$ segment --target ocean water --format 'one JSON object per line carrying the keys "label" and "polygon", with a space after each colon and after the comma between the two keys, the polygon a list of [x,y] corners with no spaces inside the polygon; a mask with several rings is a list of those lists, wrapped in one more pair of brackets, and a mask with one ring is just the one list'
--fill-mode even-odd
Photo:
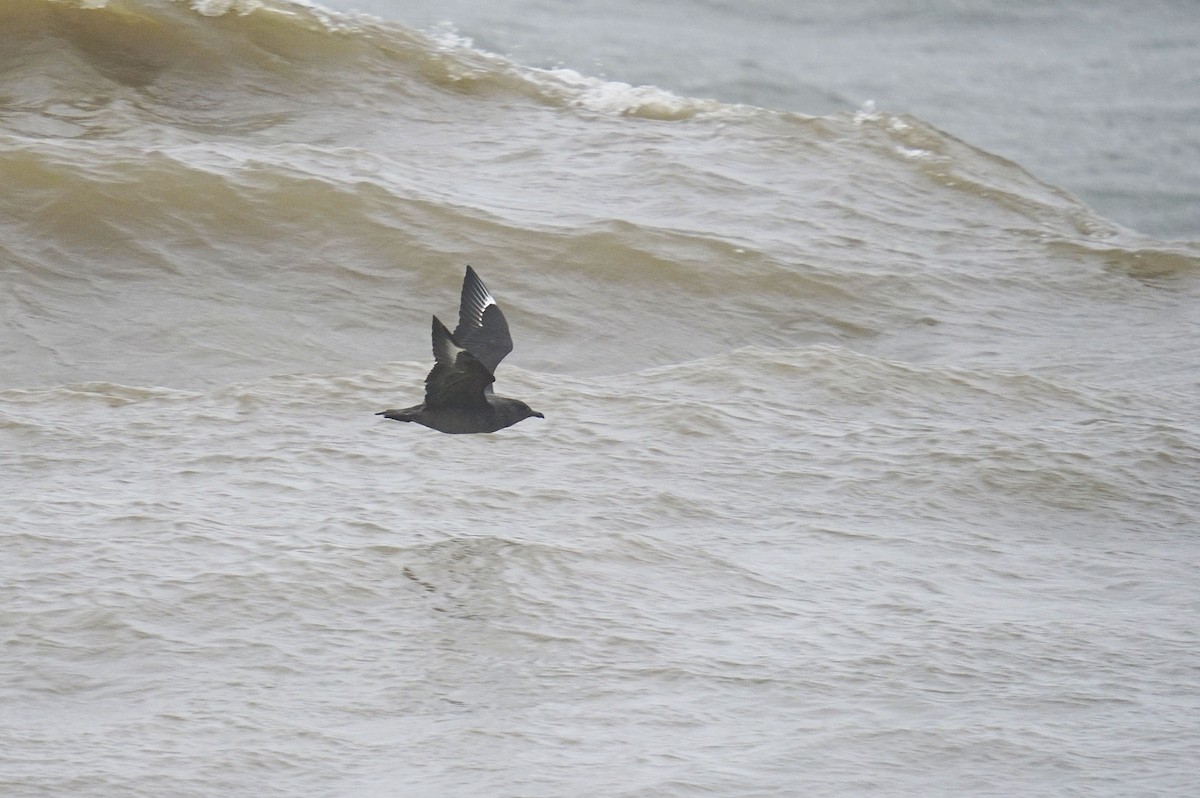
{"label": "ocean water", "polygon": [[[6,796],[473,796],[914,795],[1193,796],[1200,788],[1200,479],[1200,240],[1111,218],[1030,166],[885,101],[809,110],[561,64],[413,15],[376,7],[370,17],[281,1],[7,0],[0,9],[0,641],[0,794]],[[516,343],[495,385],[546,414],[493,435],[448,436],[372,414],[421,399],[431,313],[453,319],[464,264],[473,264],[504,308]],[[544,39],[561,10],[509,19]],[[1143,175],[1137,187],[1165,202],[1178,188]],[[1120,168],[1097,183],[1121,186]]]}
{"label": "ocean water", "polygon": [[586,3],[550,3],[538,0],[328,0],[336,9],[366,11],[423,28],[457,32],[483,47],[529,65],[566,68],[623,82],[659,86],[687,95],[820,116],[857,109],[870,101],[886,112],[911,114],[975,146],[1007,158],[1082,199],[1102,216],[1164,239],[1200,239],[1200,94],[1200,15],[1191,1],[1151,0],[1134,8],[1119,0],[1059,0],[1040,2],[930,0],[900,3],[887,0],[723,0],[593,1]]}

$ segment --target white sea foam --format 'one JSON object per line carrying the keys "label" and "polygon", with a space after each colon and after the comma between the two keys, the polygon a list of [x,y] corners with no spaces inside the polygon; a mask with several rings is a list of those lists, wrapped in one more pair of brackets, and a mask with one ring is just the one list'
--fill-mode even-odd
{"label": "white sea foam", "polygon": [[[199,13],[206,16],[222,16],[229,13],[244,15],[258,11],[264,8],[263,0],[189,0],[190,6]],[[278,11],[281,7],[277,4],[273,8]],[[297,6],[303,3],[296,3]]]}
{"label": "white sea foam", "polygon": [[598,113],[669,119],[713,112],[724,108],[718,101],[685,97],[654,86],[635,86],[627,83],[586,76],[572,69],[558,68],[547,70],[532,70],[530,74],[544,76],[543,85],[550,85],[557,89],[565,89],[570,93],[572,103],[582,108]]}

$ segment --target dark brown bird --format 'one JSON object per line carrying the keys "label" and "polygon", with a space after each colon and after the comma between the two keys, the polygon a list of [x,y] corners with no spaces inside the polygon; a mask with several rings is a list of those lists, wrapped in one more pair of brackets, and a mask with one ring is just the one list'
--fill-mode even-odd
{"label": "dark brown bird", "polygon": [[403,410],[388,410],[375,414],[399,421],[411,421],[445,433],[457,434],[495,432],[530,417],[545,418],[522,401],[493,395],[494,370],[513,347],[507,323],[497,303],[471,266],[467,266],[462,289],[458,324],[452,335],[434,315],[432,327],[432,345],[435,363],[425,380],[425,402]]}

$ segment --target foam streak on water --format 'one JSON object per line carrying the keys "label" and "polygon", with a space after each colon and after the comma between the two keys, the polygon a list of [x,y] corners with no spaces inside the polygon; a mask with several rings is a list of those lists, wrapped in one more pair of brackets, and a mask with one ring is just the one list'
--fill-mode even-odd
{"label": "foam streak on water", "polygon": [[[812,118],[525,68],[457,41],[296,5],[17,0],[0,11],[0,474],[0,632],[0,794],[31,795],[1186,795],[1196,791],[1200,492],[1200,381],[1193,350],[1200,323],[1200,245],[1143,238],[1102,219],[1065,192],[918,119],[874,110]],[[463,265],[471,262],[504,308],[517,347],[498,372],[497,387],[546,413],[495,435],[451,436],[375,418],[374,411],[419,399],[428,363],[428,314],[453,317]]]}

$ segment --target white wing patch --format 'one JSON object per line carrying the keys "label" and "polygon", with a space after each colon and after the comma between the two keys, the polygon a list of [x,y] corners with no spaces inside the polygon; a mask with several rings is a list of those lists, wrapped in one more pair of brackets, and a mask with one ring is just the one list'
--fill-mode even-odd
{"label": "white wing patch", "polygon": [[452,366],[455,364],[459,352],[463,351],[463,349],[455,345],[452,339],[448,336],[440,336],[435,351],[435,357],[436,361]]}
{"label": "white wing patch", "polygon": [[463,347],[458,346],[450,333],[435,315],[433,322],[432,347],[435,361],[453,367],[460,352],[464,351]]}
{"label": "white wing patch", "polygon": [[497,304],[493,297],[480,281],[476,280],[471,288],[471,299],[474,300],[470,303],[471,319],[474,327],[478,328],[482,327],[482,317],[488,306]]}

